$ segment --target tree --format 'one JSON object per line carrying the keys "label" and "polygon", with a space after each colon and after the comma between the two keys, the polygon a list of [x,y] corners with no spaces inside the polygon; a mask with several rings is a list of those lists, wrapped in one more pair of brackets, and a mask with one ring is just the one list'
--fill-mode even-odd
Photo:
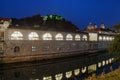
{"label": "tree", "polygon": [[111,45],[109,49],[109,53],[115,54],[117,56],[117,60],[119,60],[120,62],[120,30],[119,32],[120,28],[120,24],[118,25],[113,26],[113,28],[117,30],[118,34],[115,36],[114,40]]}

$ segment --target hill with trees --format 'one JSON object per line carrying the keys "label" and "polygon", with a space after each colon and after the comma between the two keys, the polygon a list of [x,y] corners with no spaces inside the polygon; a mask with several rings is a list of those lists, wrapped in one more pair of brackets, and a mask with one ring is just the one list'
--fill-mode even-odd
{"label": "hill with trees", "polygon": [[30,29],[45,30],[60,31],[75,32],[79,30],[80,29],[76,27],[78,26],[76,26],[71,22],[67,20],[60,16],[56,15],[50,15],[42,16],[38,14],[39,15],[36,15],[29,17],[19,19],[13,18],[12,19],[12,25],[11,23],[10,28],[19,28]]}

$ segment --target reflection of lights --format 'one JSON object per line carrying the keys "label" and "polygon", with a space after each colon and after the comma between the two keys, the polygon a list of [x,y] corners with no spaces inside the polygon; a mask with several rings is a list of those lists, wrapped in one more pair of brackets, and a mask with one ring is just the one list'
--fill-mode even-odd
{"label": "reflection of lights", "polygon": [[55,77],[56,80],[62,80],[63,76],[62,72],[61,74],[56,74]]}
{"label": "reflection of lights", "polygon": [[43,77],[43,80],[52,80],[52,76],[46,76],[48,77]]}
{"label": "reflection of lights", "polygon": [[109,63],[107,59],[106,62],[107,65]]}
{"label": "reflection of lights", "polygon": [[112,61],[112,59],[109,59],[109,63],[113,62]]}
{"label": "reflection of lights", "polygon": [[74,73],[76,76],[79,75],[80,71],[80,69],[76,69],[75,68]]}
{"label": "reflection of lights", "polygon": [[105,61],[102,62],[103,66],[105,65]]}
{"label": "reflection of lights", "polygon": [[101,67],[101,62],[99,62],[98,65],[98,67]]}
{"label": "reflection of lights", "polygon": [[82,69],[82,73],[85,73],[87,68],[85,67],[83,68]]}
{"label": "reflection of lights", "polygon": [[114,59],[115,58],[112,58],[112,62]]}
{"label": "reflection of lights", "polygon": [[68,71],[70,72],[66,72],[66,78],[70,78],[72,75],[72,71]]}

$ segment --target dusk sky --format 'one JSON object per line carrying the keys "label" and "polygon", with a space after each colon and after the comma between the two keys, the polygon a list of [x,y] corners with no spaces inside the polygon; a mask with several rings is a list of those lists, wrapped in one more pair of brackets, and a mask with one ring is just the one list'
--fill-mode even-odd
{"label": "dusk sky", "polygon": [[94,24],[95,22],[98,26],[102,23],[103,23],[108,27],[114,25],[118,23],[120,23],[120,0],[0,0],[0,17],[17,18],[21,18],[29,16],[32,16],[36,14],[39,14],[43,16],[49,14],[56,14],[61,16],[70,21],[81,29],[84,29],[88,24],[90,22]]}

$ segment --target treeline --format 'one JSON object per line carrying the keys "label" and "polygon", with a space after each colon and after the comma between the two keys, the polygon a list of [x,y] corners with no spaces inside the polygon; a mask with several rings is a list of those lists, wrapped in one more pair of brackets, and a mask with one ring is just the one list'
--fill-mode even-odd
{"label": "treeline", "polygon": [[66,20],[60,16],[56,15],[52,15],[42,16],[38,14],[39,15],[36,15],[29,17],[19,19],[13,18],[12,19],[12,23],[10,27],[11,28],[26,28],[26,29],[30,28],[34,29],[47,30],[54,30],[57,31],[55,30],[63,31],[67,31],[74,32],[80,30],[73,24],[71,23],[73,22],[71,22],[67,20]]}

